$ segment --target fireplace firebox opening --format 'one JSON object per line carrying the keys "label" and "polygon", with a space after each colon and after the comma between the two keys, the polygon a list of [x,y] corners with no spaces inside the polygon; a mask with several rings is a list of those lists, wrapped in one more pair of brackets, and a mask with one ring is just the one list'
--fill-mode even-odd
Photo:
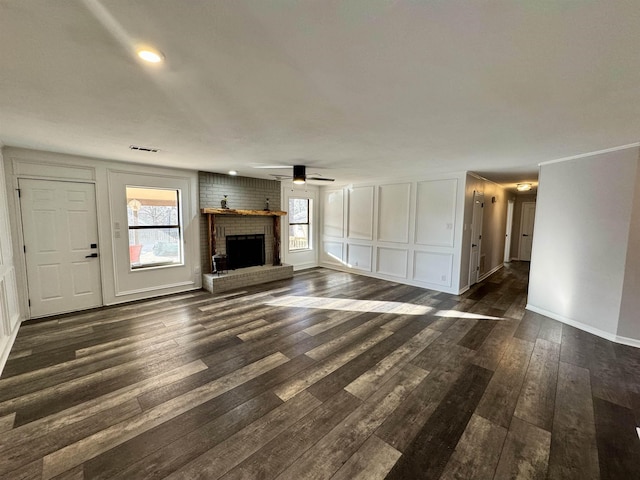
{"label": "fireplace firebox opening", "polygon": [[247,235],[230,235],[226,236],[227,268],[233,270],[246,267],[264,265],[265,263],[265,234],[249,234]]}

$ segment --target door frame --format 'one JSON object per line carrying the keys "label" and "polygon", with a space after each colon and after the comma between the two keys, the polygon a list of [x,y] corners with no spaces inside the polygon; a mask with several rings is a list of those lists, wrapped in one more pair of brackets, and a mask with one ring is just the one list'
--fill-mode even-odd
{"label": "door frame", "polygon": [[[58,177],[23,174],[14,174],[10,186],[14,194],[12,198],[13,202],[13,217],[16,227],[13,241],[18,293],[20,305],[20,310],[25,314],[21,316],[21,321],[27,320],[32,318],[29,302],[29,292],[26,257],[24,250],[25,243],[21,204],[20,199],[20,180],[31,180],[52,181],[64,183],[80,183],[93,185],[95,194],[95,202],[98,242],[99,245],[104,245],[101,229],[101,224],[98,214],[100,207],[100,199],[98,193],[98,186],[95,180],[80,178]],[[100,283],[100,304],[104,307],[104,255],[99,255],[98,259]],[[103,247],[99,249],[103,252]]]}

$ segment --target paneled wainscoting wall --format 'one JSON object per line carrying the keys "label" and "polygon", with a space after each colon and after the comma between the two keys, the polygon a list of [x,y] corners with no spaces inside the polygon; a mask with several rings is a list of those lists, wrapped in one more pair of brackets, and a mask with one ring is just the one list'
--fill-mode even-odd
{"label": "paneled wainscoting wall", "polygon": [[305,270],[291,279],[216,295],[200,291],[23,324],[0,382],[0,478],[113,479],[171,478],[176,479],[408,479],[467,478],[631,479],[640,476],[640,443],[635,430],[640,414],[640,351],[612,343],[525,310],[527,266],[514,263],[459,296],[326,269]]}

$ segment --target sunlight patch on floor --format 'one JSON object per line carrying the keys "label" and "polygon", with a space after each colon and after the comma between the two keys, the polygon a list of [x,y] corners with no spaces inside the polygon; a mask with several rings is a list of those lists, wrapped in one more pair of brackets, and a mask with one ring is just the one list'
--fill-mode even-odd
{"label": "sunlight patch on floor", "polygon": [[297,296],[282,296],[264,303],[273,306],[312,308],[321,309],[347,311],[368,312],[389,313],[407,315],[423,315],[433,311],[432,307],[407,303],[387,301],[344,299],[340,299],[325,297]]}
{"label": "sunlight patch on floor", "polygon": [[438,317],[455,318],[464,318],[468,319],[489,320],[502,320],[502,318],[466,312],[451,310],[441,310],[433,314]]}

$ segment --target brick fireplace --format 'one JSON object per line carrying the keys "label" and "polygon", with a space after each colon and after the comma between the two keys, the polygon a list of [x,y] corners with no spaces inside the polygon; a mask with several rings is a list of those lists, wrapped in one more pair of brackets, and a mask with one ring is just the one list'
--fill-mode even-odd
{"label": "brick fireplace", "polygon": [[[210,291],[219,291],[291,277],[294,269],[290,266],[274,267],[274,217],[267,215],[240,215],[218,214],[214,216],[214,233],[215,254],[227,254],[227,236],[264,235],[265,265],[262,267],[251,267],[251,273],[240,270],[229,270],[225,275],[212,275],[209,241],[209,215],[201,214],[201,262],[203,274],[203,287]],[[270,210],[279,210],[281,202],[280,181],[199,172],[200,198],[200,209],[220,209],[222,200],[227,196],[227,205],[230,210],[254,210],[262,214],[268,197]]]}

